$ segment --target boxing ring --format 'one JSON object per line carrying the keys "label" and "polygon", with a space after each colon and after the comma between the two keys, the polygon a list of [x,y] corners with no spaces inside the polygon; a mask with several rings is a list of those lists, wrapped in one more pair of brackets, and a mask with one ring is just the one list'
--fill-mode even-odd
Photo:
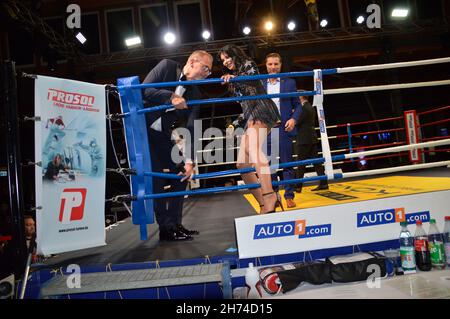
{"label": "boxing ring", "polygon": [[[324,163],[326,175],[285,181],[273,182],[273,186],[302,183],[323,180],[331,180],[390,173],[412,170],[445,166],[450,165],[449,161],[417,164],[419,160],[412,161],[417,165],[410,165],[385,169],[360,172],[339,173],[333,174],[333,161],[346,161],[361,157],[381,154],[415,150],[427,147],[435,147],[449,144],[450,140],[420,143],[411,143],[417,141],[417,137],[413,140],[408,140],[408,145],[397,146],[362,152],[353,153],[351,141],[352,134],[350,125],[347,125],[350,153],[332,156],[329,148],[325,114],[322,103],[325,95],[384,90],[403,89],[450,84],[450,80],[360,87],[324,90],[322,86],[322,76],[340,73],[346,73],[407,67],[450,62],[448,58],[365,66],[298,72],[282,73],[274,75],[242,76],[234,78],[231,82],[267,79],[273,77],[299,77],[314,76],[314,91],[273,94],[254,96],[223,98],[217,98],[202,100],[188,101],[187,105],[195,105],[216,104],[268,98],[281,98],[305,96],[314,96],[314,104],[317,108],[319,123],[323,157],[312,159],[272,165],[271,169],[280,169],[302,165]],[[152,199],[180,196],[191,196],[246,189],[258,188],[260,184],[241,185],[226,187],[219,187],[180,192],[169,192],[158,194],[152,194],[152,177],[172,179],[181,179],[180,175],[152,172],[150,162],[151,155],[148,149],[145,119],[142,115],[149,112],[163,111],[173,108],[173,105],[162,105],[149,108],[143,108],[141,90],[147,88],[170,87],[178,86],[180,82],[174,82],[143,84],[138,84],[138,77],[119,79],[118,88],[121,97],[123,114],[119,115],[124,119],[130,162],[135,174],[131,177],[133,193],[130,197],[116,197],[116,201],[133,199],[133,223],[139,225],[141,230],[141,239],[147,239],[147,234],[144,225],[153,222],[153,213]],[[194,180],[234,174],[254,172],[255,168],[246,168],[219,172],[193,175]],[[208,80],[186,81],[182,85],[201,85],[217,83],[221,83],[223,79],[206,79]],[[399,131],[397,129],[378,131],[378,133],[383,133]],[[375,132],[365,132],[358,135],[370,134]]]}
{"label": "boxing ring", "polygon": [[[194,259],[186,263],[221,262],[226,260],[236,267],[233,286],[242,285],[242,274],[238,268],[245,268],[249,261],[259,265],[275,264],[294,260],[322,258],[339,247],[351,247],[351,251],[369,249],[383,249],[396,247],[398,232],[398,222],[406,220],[411,224],[415,223],[416,216],[426,223],[431,218],[442,219],[449,211],[439,211],[443,204],[449,205],[450,187],[450,178],[443,178],[442,185],[428,190],[419,189],[402,194],[354,201],[348,197],[345,202],[327,204],[325,208],[320,206],[296,208],[280,213],[239,217],[235,219],[238,257],[225,257]],[[313,96],[318,116],[322,157],[271,165],[272,171],[301,165],[324,164],[326,175],[271,182],[273,186],[279,186],[328,180],[332,191],[335,184],[345,186],[346,181],[373,176],[436,168],[450,167],[450,160],[425,163],[423,155],[437,152],[448,153],[449,149],[438,149],[450,144],[450,136],[432,137],[422,137],[418,129],[448,122],[448,118],[423,124],[426,115],[436,112],[448,111],[449,106],[418,113],[410,112],[401,117],[327,126],[324,105],[326,95],[447,85],[450,80],[332,89],[323,89],[323,77],[332,74],[370,71],[444,63],[450,63],[450,58],[320,70],[282,73],[274,75],[242,76],[233,78],[231,82],[269,79],[273,77],[313,77],[314,90],[310,91],[188,101],[187,105],[223,104],[245,100]],[[117,88],[121,101],[122,114],[109,114],[109,119],[123,119],[130,169],[123,172],[131,176],[131,195],[116,195],[111,201],[118,203],[132,203],[132,223],[139,226],[141,240],[148,240],[147,226],[154,223],[153,199],[181,196],[194,197],[200,195],[218,196],[213,194],[225,193],[258,188],[261,184],[256,184],[203,188],[178,192],[152,193],[152,178],[181,179],[180,175],[152,171],[151,158],[158,155],[149,151],[145,113],[169,110],[174,105],[162,105],[144,109],[141,91],[146,88],[176,87],[180,82],[139,84],[138,77],[119,78]],[[412,164],[386,168],[352,172],[345,172],[335,169],[338,165],[355,161],[381,159],[407,156]],[[366,146],[355,146],[352,141],[354,137],[406,131],[406,141]],[[255,168],[247,168],[195,174],[191,179],[198,180],[254,172]],[[355,127],[381,122],[392,123],[396,121],[405,123],[404,127],[356,132]],[[394,216],[394,220],[386,219],[373,225],[364,225],[364,216],[369,219],[380,212]],[[205,79],[207,80],[184,81],[183,86],[222,83],[223,79]],[[348,146],[342,149],[330,150],[329,141],[334,139],[348,140]],[[359,235],[352,237],[345,222],[358,217],[359,227],[355,228]],[[329,136],[327,130],[346,128],[346,133]],[[431,205],[412,210],[408,207],[409,203]],[[247,194],[246,199],[257,211],[254,200]],[[160,267],[164,262],[157,261],[152,267]],[[412,180],[405,178],[399,183],[408,183]],[[334,240],[344,234],[346,240]],[[385,228],[370,227],[382,224]],[[312,251],[321,252],[312,257]],[[416,179],[414,183],[425,182]],[[203,200],[208,201],[207,197],[203,196]],[[161,297],[158,289],[157,298]]]}

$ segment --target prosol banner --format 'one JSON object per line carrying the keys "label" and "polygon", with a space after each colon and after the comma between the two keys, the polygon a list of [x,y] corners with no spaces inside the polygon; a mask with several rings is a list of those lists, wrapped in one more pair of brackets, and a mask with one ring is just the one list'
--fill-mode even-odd
{"label": "prosol banner", "polygon": [[42,208],[36,211],[37,229],[37,246],[38,254],[46,255],[105,245],[105,221],[104,223],[106,154],[105,86],[44,76],[38,76],[35,83],[35,116],[40,119],[35,126],[35,162],[41,162],[41,166],[36,166],[36,206]]}

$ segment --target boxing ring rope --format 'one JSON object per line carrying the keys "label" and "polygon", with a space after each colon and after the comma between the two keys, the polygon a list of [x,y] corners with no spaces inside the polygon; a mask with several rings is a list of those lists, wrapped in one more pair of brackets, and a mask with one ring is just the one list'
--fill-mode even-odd
{"label": "boxing ring rope", "polygon": [[379,64],[364,66],[357,66],[351,67],[337,68],[337,73],[346,73],[366,71],[381,70],[396,68],[410,67],[428,65],[435,64],[446,63],[450,62],[450,57],[444,57],[446,58],[441,58],[422,60],[404,62],[400,62],[383,64]]}
{"label": "boxing ring rope", "polygon": [[375,134],[391,132],[403,131],[405,129],[403,128],[397,128],[393,129],[389,129],[381,130],[369,131],[363,132],[353,133],[350,135],[348,134],[336,135],[336,138],[345,138],[349,136],[358,136]]}
{"label": "boxing ring rope", "polygon": [[[371,86],[352,88],[328,90],[324,90],[324,94],[336,94],[360,92],[410,88],[431,86],[442,85],[446,85],[450,84],[450,80],[443,81],[419,82],[414,83]],[[187,105],[202,105],[212,103],[217,103],[236,102],[244,100],[254,100],[264,98],[286,98],[299,96],[299,93],[283,93],[279,94],[263,95],[248,97],[226,98],[203,100],[197,100],[188,102]],[[353,134],[348,133],[343,135],[332,136],[328,136],[328,139],[331,139],[379,133],[400,131],[404,129],[393,129],[391,130],[366,132]],[[141,114],[153,111],[170,109],[174,106],[170,105],[160,105],[162,106],[155,107],[148,111],[149,109],[138,111],[138,114]],[[304,76],[312,74],[312,72],[291,72],[289,73],[283,73],[278,77],[293,76]],[[401,117],[392,118],[379,120],[351,123],[353,125],[372,123],[402,119]],[[143,84],[145,85],[133,86],[133,88],[138,88],[159,87],[162,85],[156,84]],[[190,81],[194,84],[206,84],[208,80],[198,80],[196,81]],[[349,124],[339,124],[341,125],[327,126],[327,129],[345,126],[349,127]],[[302,95],[307,96],[315,95],[315,90],[311,92],[303,92]],[[324,70],[324,74],[334,74],[334,69],[330,69],[328,70]],[[173,86],[179,84],[178,82],[167,82],[167,86]],[[220,137],[218,138],[202,138],[199,140],[212,140],[227,137]],[[346,68],[337,70],[342,73],[347,73]],[[271,77],[268,75],[261,75],[262,80]],[[414,65],[408,62],[409,63],[402,63],[404,67]],[[220,83],[219,79],[211,79],[213,83]],[[441,61],[445,62],[449,60],[448,59],[434,59],[437,61]],[[240,80],[248,80],[250,77],[239,77]],[[342,150],[336,150],[332,152],[344,151],[348,149],[344,149]],[[423,65],[435,63],[433,61],[429,63],[427,62]],[[427,124],[430,125],[439,123],[439,122]],[[450,121],[448,120],[443,120],[443,122]],[[350,146],[350,151],[352,151],[352,147]],[[123,116],[127,116],[126,112]]]}
{"label": "boxing ring rope", "polygon": [[434,125],[439,124],[450,122],[450,119],[443,119],[445,120],[441,120],[437,121],[424,124],[421,125],[421,127],[425,127]]}
{"label": "boxing ring rope", "polygon": [[[352,153],[355,150],[368,149],[389,146],[393,146],[407,143],[405,142],[396,142],[385,144],[379,144],[367,146],[353,147],[352,140],[351,142],[352,137],[384,133],[401,132],[405,130],[405,127],[390,129],[368,131],[362,132],[352,133],[351,127],[370,124],[379,123],[398,121],[404,122],[404,116],[398,116],[400,117],[395,117],[373,120],[342,124],[329,125],[326,129],[345,128],[347,129],[347,134],[340,134],[332,136],[329,136],[329,139],[339,139],[348,138],[348,148],[341,148],[330,151],[331,153],[348,152]],[[367,161],[387,158],[407,156],[408,152],[403,152],[403,153],[365,158],[363,159]],[[418,116],[442,111],[450,109],[450,106],[446,106],[417,113]],[[422,127],[426,127],[434,125],[446,123],[450,121],[450,119],[446,119],[419,125]],[[439,149],[437,150],[422,150],[423,153],[448,152],[450,149]],[[450,137],[450,136],[444,136],[429,138],[422,138],[422,141],[434,140],[446,138]],[[347,160],[334,164],[340,164],[352,162],[353,160]],[[321,128],[317,127],[314,129],[318,130]],[[293,157],[297,157],[297,155],[293,155]],[[318,152],[320,155],[322,152]]]}
{"label": "boxing ring rope", "polygon": [[340,94],[353,93],[363,92],[376,91],[387,90],[402,89],[422,87],[448,85],[450,84],[450,80],[444,80],[440,81],[436,81],[420,82],[400,84],[379,85],[375,86],[367,86],[351,88],[347,88],[333,89],[324,90],[324,95]]}
{"label": "boxing ring rope", "polygon": [[[445,138],[450,138],[448,134],[447,128],[445,128],[446,135],[437,136],[433,137],[424,137],[424,132],[423,128],[428,127],[434,126],[450,122],[449,116],[440,116],[445,118],[444,119],[430,122],[423,124],[422,118],[428,115],[436,113],[450,110],[450,106],[445,106],[437,108],[419,112],[416,113],[418,123],[421,130],[421,141],[430,141],[437,140]],[[435,154],[433,153],[449,152],[450,149],[445,149],[421,150],[425,153],[430,153]]]}
{"label": "boxing ring rope", "polygon": [[[348,148],[342,148],[336,149],[331,151],[331,153],[341,152],[345,152],[349,151],[351,154],[355,150],[370,148],[372,146],[353,147],[352,138],[353,136],[357,136],[369,134],[374,134],[386,132],[391,132],[400,131],[404,130],[404,126],[403,128],[392,129],[392,131],[385,130],[373,131],[364,132],[352,133],[352,127],[357,126],[377,123],[386,122],[390,122],[398,120],[405,120],[400,116],[398,117],[394,117],[382,119],[365,121],[350,123],[344,123],[326,126],[327,129],[343,128],[345,127],[347,131],[347,134],[343,134],[331,136],[328,137],[331,138],[337,139],[344,138],[348,138]],[[391,143],[390,145],[398,145],[398,143]],[[384,144],[378,144],[378,146],[387,146]],[[316,126],[315,130],[319,130],[320,128]],[[318,154],[322,154],[322,152],[318,152]],[[294,158],[298,155],[293,155]],[[348,161],[344,161],[343,164]],[[320,140],[320,138],[317,139]]]}
{"label": "boxing ring rope", "polygon": [[450,135],[445,135],[447,136],[440,136],[428,138],[423,138],[422,140],[426,141],[431,140],[438,140],[444,138],[450,138]]}
{"label": "boxing ring rope", "polygon": [[[399,132],[403,131],[407,128],[404,127],[392,129],[378,130],[354,133],[353,134],[350,128],[359,125],[364,125],[383,122],[404,121],[403,115],[398,117],[394,117],[382,119],[365,121],[343,124],[339,124],[327,126],[327,128],[340,128],[347,127],[347,134],[343,134],[332,136],[330,137],[343,138],[348,137],[349,148],[338,149],[333,152],[349,151],[353,153],[353,150],[365,149],[383,146],[403,144],[407,142],[396,142],[389,144],[380,144],[368,146],[356,147],[353,148],[351,138],[355,136],[362,136],[372,134]],[[417,116],[429,114],[447,110],[450,109],[450,106],[445,106],[425,111],[417,112]],[[366,161],[385,158],[407,156],[409,153],[400,153],[396,155],[380,156],[368,158],[365,158]],[[446,119],[442,120],[436,121],[430,123],[420,124],[420,128],[436,125],[447,123],[450,119]],[[436,140],[450,137],[449,134],[445,136],[443,136],[428,138],[421,138],[422,141]],[[449,149],[440,149],[438,150],[422,150],[423,153],[445,152]],[[349,161],[345,161],[342,163],[351,162]],[[316,127],[316,131],[320,128]]]}
{"label": "boxing ring rope", "polygon": [[[396,120],[403,120],[403,117],[394,117],[391,118],[376,120],[352,123],[332,125],[327,127],[327,129],[343,127],[347,127],[347,134],[344,134],[332,136],[328,136],[328,140],[349,137],[349,148],[333,150],[331,151],[332,153],[357,150],[364,148],[370,148],[370,146],[352,148],[351,137],[356,136],[394,132],[399,132],[404,130],[404,128],[391,129],[371,131],[365,132],[351,133],[350,125],[351,126],[373,123],[377,123]],[[369,91],[374,91],[396,89],[433,86],[440,85],[446,85],[450,84],[450,80],[440,81],[422,82],[403,84],[386,85],[362,87],[346,89],[336,89],[340,91],[330,90],[324,90],[324,94],[334,94],[351,93]],[[450,119],[446,119],[444,120],[438,121],[421,125],[422,127],[445,123],[450,121]],[[227,137],[214,137],[212,138],[202,138],[199,140],[213,140]],[[394,157],[395,155],[391,156],[381,157],[366,159],[370,160],[390,157]],[[446,107],[435,110],[437,111],[447,109],[450,107]],[[213,151],[211,150],[198,151],[202,152]],[[434,112],[433,109],[431,112],[423,113],[423,114]],[[227,165],[232,163],[223,163]],[[394,145],[397,143],[393,143],[390,145]],[[386,145],[378,145],[382,147]],[[235,150],[239,148],[231,148]]]}
{"label": "boxing ring rope", "polygon": [[[291,72],[277,73],[276,75],[270,74],[263,74],[252,76],[238,76],[231,79],[228,81],[231,83],[235,82],[259,80],[272,78],[295,77],[305,77],[314,75],[314,71],[303,71],[299,72]],[[122,85],[118,85],[117,90],[132,89],[160,88],[167,87],[175,87],[181,84],[179,81],[171,81],[173,82],[150,83],[142,84]],[[211,79],[183,81],[183,86],[190,85],[220,84],[224,83],[223,79],[219,78],[211,78]],[[329,69],[323,70],[323,75],[329,75],[338,73],[337,68],[333,69]],[[445,62],[450,62],[450,57],[449,60]]]}
{"label": "boxing ring rope", "polygon": [[[122,195],[116,196],[115,201],[124,201],[141,202],[140,208],[144,208],[144,216],[136,217],[141,214],[133,214],[133,223],[141,225],[141,239],[147,239],[145,224],[152,223],[154,219],[148,216],[153,213],[153,202],[147,200],[180,196],[208,194],[245,189],[259,188],[261,184],[252,184],[227,187],[217,187],[188,191],[153,194],[151,178],[144,182],[144,176],[149,177],[179,179],[184,176],[173,174],[152,172],[150,163],[150,170],[143,170],[143,163],[149,162],[150,154],[148,147],[141,149],[135,139],[143,137],[138,141],[142,144],[147,142],[147,137],[141,129],[146,129],[145,118],[139,134],[134,124],[137,124],[138,116],[146,113],[164,110],[174,109],[174,105],[168,104],[143,109],[141,90],[148,88],[168,87],[181,85],[179,81],[174,82],[139,84],[137,77],[119,79],[117,88],[121,97],[122,114],[114,115],[126,122],[125,129],[127,136],[127,149],[130,145],[129,151],[135,152],[132,156],[138,167],[132,179],[134,185],[138,190],[132,195]],[[372,86],[326,90],[322,88],[322,75],[378,70],[416,66],[450,62],[450,58],[427,60],[352,67],[309,71],[303,72],[292,72],[251,76],[237,76],[229,81],[233,82],[261,80],[271,78],[309,76],[314,75],[315,84],[315,91],[259,95],[224,98],[217,98],[189,101],[186,105],[204,105],[214,103],[224,103],[280,97],[315,96],[315,104],[318,108],[319,123],[323,130],[321,134],[322,145],[328,145],[328,140],[321,99],[324,95],[409,88],[442,85],[450,85],[450,80]],[[325,163],[325,175],[314,177],[273,182],[274,186],[278,185],[295,184],[313,181],[348,178],[435,167],[450,166],[450,161],[445,161],[358,172],[333,174],[332,170],[332,161],[347,160],[365,156],[438,146],[450,144],[450,139],[431,142],[419,143],[340,155],[331,156],[329,148],[325,157],[272,165],[271,168],[284,168],[317,163]],[[243,169],[193,175],[193,179],[201,179],[238,173],[246,173],[255,171],[254,167]],[[206,80],[183,81],[183,86],[223,83],[223,79],[208,79]],[[388,131],[398,131],[398,129],[393,129]],[[347,136],[351,136],[350,130]]]}
{"label": "boxing ring rope", "polygon": [[438,108],[425,111],[419,112],[418,111],[417,115],[419,115],[419,116],[433,113],[445,110],[450,109],[450,106],[444,106],[446,107],[442,107]]}
{"label": "boxing ring rope", "polygon": [[[356,158],[363,156],[367,156],[388,153],[393,153],[426,147],[433,147],[445,145],[450,145],[450,139],[436,141],[431,142],[412,144],[401,146],[377,149],[376,150],[359,152],[333,156],[331,160],[335,161]],[[239,169],[193,175],[192,179],[201,179],[237,173],[241,174],[255,172],[255,168],[246,168],[244,169]],[[321,157],[319,158],[309,159],[272,165],[270,167],[271,169],[292,167],[302,165],[323,163],[325,159]],[[144,172],[144,176],[149,176],[173,179],[180,179],[184,177],[176,174],[152,172]],[[291,183],[294,184],[305,181],[302,179],[296,179],[297,182]],[[443,161],[441,166],[445,166],[448,161]],[[273,186],[277,186],[279,182],[273,182]],[[410,165],[418,168],[423,167],[418,165]],[[196,190],[192,193],[198,192]],[[378,170],[372,170],[377,172]],[[364,171],[363,173],[369,171]]]}
{"label": "boxing ring rope", "polygon": [[[269,94],[250,96],[245,96],[226,98],[217,98],[198,100],[191,100],[186,102],[187,106],[197,105],[215,104],[233,102],[237,102],[247,100],[257,100],[267,98],[286,98],[304,96],[312,96],[316,95],[316,91],[308,91],[304,92],[283,93],[275,94]],[[162,105],[153,107],[139,110],[136,114],[142,114],[172,109],[175,107],[171,104]],[[123,116],[129,116],[129,113],[123,113]]]}
{"label": "boxing ring rope", "polygon": [[[351,123],[342,124],[330,125],[332,126],[327,126],[327,129],[335,128],[344,127],[348,126],[350,124],[353,126],[369,124],[382,122],[398,120],[402,120],[404,118],[400,116],[398,117],[394,117],[381,119],[375,120],[364,121]],[[320,129],[317,126],[316,130]]]}
{"label": "boxing ring rope", "polygon": [[[339,173],[334,175],[334,179],[340,179],[384,174],[396,172],[413,170],[446,166],[450,166],[450,161],[442,161],[430,163],[410,165],[388,168],[369,170],[359,172]],[[240,185],[234,186],[209,188],[192,191],[185,191],[164,193],[150,194],[143,195],[145,199],[168,198],[172,197],[200,195],[218,193],[238,190],[259,188],[260,184],[254,184]],[[450,144],[450,139],[424,143],[413,144],[402,146],[381,149],[335,156],[331,159],[338,160],[349,159],[362,156],[374,155],[384,153],[399,152],[399,151],[415,149],[423,147],[432,147]],[[248,168],[244,169],[240,169],[194,175],[194,178],[198,179],[207,178],[213,176],[219,176],[234,173],[244,173],[255,172],[255,168]],[[327,179],[326,175],[312,177],[272,182],[273,186],[303,183],[307,182],[318,181]],[[317,158],[280,164],[275,166],[271,166],[271,168],[277,167],[284,168],[300,165],[323,163],[326,158]],[[150,172],[145,172],[144,175],[149,176],[166,178],[171,179],[181,179],[182,176],[174,174]]]}

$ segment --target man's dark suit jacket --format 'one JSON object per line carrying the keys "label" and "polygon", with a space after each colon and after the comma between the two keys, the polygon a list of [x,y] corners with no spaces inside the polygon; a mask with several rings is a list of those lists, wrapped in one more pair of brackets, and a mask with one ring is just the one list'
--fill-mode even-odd
{"label": "man's dark suit jacket", "polygon": [[[191,134],[191,141],[186,141],[186,143],[190,143],[192,160],[195,161],[194,144],[194,120],[198,118],[199,114],[199,106],[193,105],[184,110],[177,110],[169,112],[161,111],[147,113],[147,124],[149,128],[160,116],[162,124],[162,132],[166,134],[169,139],[171,138],[171,128],[177,121],[181,121]],[[147,75],[143,82],[144,83],[170,82],[179,80],[182,70],[182,66],[173,60],[165,59],[157,64]],[[168,87],[166,88],[148,88],[144,90],[144,99],[145,107],[150,107],[165,104],[171,104],[171,97],[177,87]],[[192,100],[196,100],[201,98],[201,94],[199,90],[196,86],[189,85],[184,87],[186,90],[182,97],[187,101]]]}
{"label": "man's dark suit jacket", "polygon": [[[293,119],[297,122],[302,111],[302,108],[300,103],[298,97],[293,97],[289,98],[280,98],[280,112],[281,118],[280,131],[284,129],[285,125],[288,120]],[[289,93],[296,92],[297,89],[295,80],[288,78],[280,78],[280,93]],[[285,133],[290,137],[294,137],[296,131],[295,129],[290,132]],[[267,93],[268,84],[268,80],[263,80],[264,86]]]}
{"label": "man's dark suit jacket", "polygon": [[313,144],[317,143],[317,136],[315,130],[315,125],[316,113],[314,108],[309,102],[305,102],[302,106],[302,112],[297,123],[297,130],[298,128],[297,136],[298,136],[297,140],[297,144]]}

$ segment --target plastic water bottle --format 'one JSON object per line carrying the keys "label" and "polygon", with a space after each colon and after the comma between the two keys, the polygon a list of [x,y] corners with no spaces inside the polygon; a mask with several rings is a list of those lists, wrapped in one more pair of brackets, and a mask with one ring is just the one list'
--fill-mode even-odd
{"label": "plastic water bottle", "polygon": [[400,222],[401,228],[402,226],[399,238],[400,246],[400,250],[401,264],[405,275],[406,274],[416,273],[415,253],[414,248],[414,240],[412,236],[407,227],[407,222]]}
{"label": "plastic water bottle", "polygon": [[417,267],[422,271],[430,271],[432,267],[431,263],[430,254],[428,247],[428,237],[424,230],[422,226],[422,221],[416,221],[416,230],[414,238],[415,253],[416,263]]}
{"label": "plastic water bottle", "polygon": [[247,298],[250,299],[260,299],[261,295],[258,288],[260,284],[259,271],[253,265],[253,263],[249,263],[249,267],[247,269],[245,276],[246,285],[248,289]]}
{"label": "plastic water bottle", "polygon": [[445,216],[445,221],[443,237],[444,237],[444,244],[446,259],[446,263],[449,268],[450,266],[450,216]]}
{"label": "plastic water bottle", "polygon": [[432,267],[437,269],[441,269],[445,268],[445,255],[443,238],[437,227],[435,219],[430,219],[430,228],[428,233],[429,247]]}

